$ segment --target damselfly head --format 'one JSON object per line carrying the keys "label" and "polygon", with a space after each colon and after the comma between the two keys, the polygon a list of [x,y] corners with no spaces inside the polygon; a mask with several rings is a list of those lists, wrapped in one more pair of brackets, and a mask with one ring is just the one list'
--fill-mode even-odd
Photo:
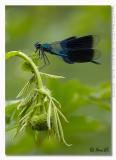
{"label": "damselfly head", "polygon": [[40,49],[41,48],[41,44],[38,42],[36,42],[34,46],[35,46],[36,49]]}

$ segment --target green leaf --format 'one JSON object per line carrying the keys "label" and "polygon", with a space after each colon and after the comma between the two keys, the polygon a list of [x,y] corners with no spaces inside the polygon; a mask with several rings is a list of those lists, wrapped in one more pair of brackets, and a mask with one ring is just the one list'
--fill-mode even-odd
{"label": "green leaf", "polygon": [[57,116],[56,111],[57,113],[56,109],[57,108],[53,106],[53,115],[54,119],[53,122],[56,133],[58,137],[58,140],[60,140],[60,134],[58,124]]}
{"label": "green leaf", "polygon": [[6,128],[7,132],[8,131],[12,129],[16,128],[17,123],[16,125],[16,123],[18,115],[17,107],[20,102],[20,100],[13,100],[11,101],[6,101],[5,114]]}
{"label": "green leaf", "polygon": [[13,100],[9,101],[6,101],[6,108],[5,109],[6,115],[11,115],[14,110],[18,108],[17,107],[21,100]]}
{"label": "green leaf", "polygon": [[48,129],[51,130],[51,118],[52,106],[51,99],[48,106],[47,119]]}
{"label": "green leaf", "polygon": [[66,77],[56,75],[48,74],[41,72],[40,71],[41,76],[45,77],[43,78],[47,78],[60,79],[64,78]]}

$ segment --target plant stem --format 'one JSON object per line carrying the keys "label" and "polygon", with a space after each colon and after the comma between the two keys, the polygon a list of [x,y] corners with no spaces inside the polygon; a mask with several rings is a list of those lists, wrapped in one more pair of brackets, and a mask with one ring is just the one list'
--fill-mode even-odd
{"label": "plant stem", "polygon": [[37,76],[38,89],[42,89],[43,83],[42,85],[42,80],[40,74],[40,72],[39,72],[37,67],[34,63],[31,58],[30,58],[25,54],[21,52],[17,51],[10,51],[12,52],[8,52],[6,55],[6,59],[10,58],[14,56],[18,56],[22,58],[28,62],[31,66],[32,67],[34,72],[35,72],[36,78]]}

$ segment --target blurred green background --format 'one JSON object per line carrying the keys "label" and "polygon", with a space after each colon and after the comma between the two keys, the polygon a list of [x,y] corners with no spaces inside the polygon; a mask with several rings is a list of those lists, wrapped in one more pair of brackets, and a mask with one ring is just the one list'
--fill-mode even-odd
{"label": "blurred green background", "polygon": [[[62,144],[60,144],[53,139],[49,142],[46,138],[43,143],[39,145],[35,144],[33,138],[29,133],[18,137],[14,142],[11,137],[15,131],[6,132],[6,154],[11,155],[39,155],[52,154],[89,155],[107,155],[111,154],[111,112],[103,107],[99,107],[99,105],[91,104],[83,102],[84,100],[79,100],[75,95],[78,91],[78,86],[89,86],[96,87],[102,83],[107,82],[111,83],[111,6],[6,6],[6,52],[13,50],[20,50],[28,54],[34,51],[34,43],[38,41],[42,43],[62,40],[71,36],[81,36],[90,34],[99,35],[99,42],[96,47],[101,53],[101,60],[100,58],[101,65],[96,65],[91,63],[77,64],[72,65],[64,63],[58,56],[48,55],[51,64],[44,68],[43,72],[59,75],[66,77],[65,80],[59,82],[55,80],[46,80],[46,84],[52,91],[54,96],[61,102],[63,111],[69,120],[69,124],[63,123],[64,128],[64,132],[68,141],[73,144],[71,147],[67,147]],[[14,99],[20,90],[29,78],[30,74],[21,70],[22,60],[15,57],[6,62],[6,100],[10,100]],[[108,152],[90,152],[90,147],[91,147],[108,148]],[[83,92],[86,97],[86,93],[83,88],[82,94]]]}

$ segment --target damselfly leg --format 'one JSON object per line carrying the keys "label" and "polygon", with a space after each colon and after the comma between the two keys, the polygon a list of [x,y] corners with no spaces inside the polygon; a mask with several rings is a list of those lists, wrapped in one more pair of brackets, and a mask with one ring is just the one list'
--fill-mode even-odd
{"label": "damselfly leg", "polygon": [[43,50],[42,48],[40,51],[39,49],[39,58],[42,59],[43,59],[43,63],[44,63],[40,68],[39,66],[39,70],[41,70],[46,66],[50,64],[50,62],[47,56]]}

